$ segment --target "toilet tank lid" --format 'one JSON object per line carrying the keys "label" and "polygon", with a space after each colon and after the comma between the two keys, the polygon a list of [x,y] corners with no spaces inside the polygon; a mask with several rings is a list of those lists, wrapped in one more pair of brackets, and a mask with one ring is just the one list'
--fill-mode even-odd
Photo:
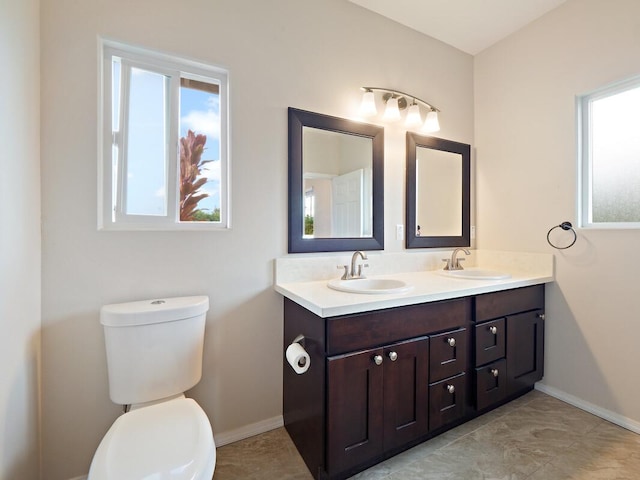
{"label": "toilet tank lid", "polygon": [[119,327],[133,326],[169,322],[194,317],[207,312],[209,305],[209,296],[190,296],[186,297],[163,298],[148,300],[106,305],[101,308],[100,315],[101,324],[106,326]]}

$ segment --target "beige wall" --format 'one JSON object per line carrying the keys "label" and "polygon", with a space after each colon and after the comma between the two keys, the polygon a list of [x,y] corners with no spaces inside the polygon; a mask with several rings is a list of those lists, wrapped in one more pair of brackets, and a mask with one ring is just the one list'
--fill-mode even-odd
{"label": "beige wall", "polygon": [[39,0],[0,1],[0,63],[2,70],[0,77],[0,360],[0,477],[4,480],[36,480],[39,476],[39,440],[38,436],[40,323],[41,319],[40,310],[41,255],[40,236],[39,89],[40,85],[39,58]]}
{"label": "beige wall", "polygon": [[[475,129],[477,156],[477,198],[478,248],[549,252],[554,251],[546,242],[546,231],[566,219],[576,224],[576,162],[575,97],[612,82],[640,74],[640,3],[636,0],[572,0],[514,35],[475,57]],[[544,385],[554,393],[613,418],[640,432],[640,384],[638,380],[640,324],[638,285],[640,231],[611,231],[579,230],[577,245],[565,251],[555,251],[557,282],[548,288],[545,380]]]}
{"label": "beige wall", "polygon": [[[566,219],[575,222],[575,95],[637,73],[640,6],[635,0],[573,0],[475,58],[475,144],[472,58],[341,0],[200,1],[42,0],[42,96],[43,323],[43,478],[57,480],[84,473],[100,439],[119,411],[108,399],[103,339],[97,315],[101,304],[168,295],[205,294],[211,297],[203,381],[191,393],[210,415],[216,436],[229,438],[274,422],[281,413],[282,301],[272,290],[272,258],[286,254],[286,107],[291,106],[344,117],[355,117],[362,84],[382,85],[412,92],[443,109],[441,137],[474,144],[477,155],[477,203],[478,247],[547,252],[546,230]],[[233,231],[222,233],[121,233],[96,231],[96,138],[97,34],[223,65],[231,71]],[[38,66],[38,1],[2,3],[0,59],[19,68],[1,78],[0,143],[2,147],[0,258],[0,320],[3,332],[0,353],[0,478],[37,479],[37,364],[40,284],[39,191],[33,184],[38,172]],[[639,308],[633,299],[640,256],[632,254],[639,241],[637,231],[580,231],[578,244],[565,252],[556,252],[556,283],[548,289],[546,386],[634,423],[640,421],[635,365],[640,363],[637,347]],[[402,242],[394,239],[395,225],[404,223],[404,130],[387,125],[385,184],[386,251],[402,251]]]}
{"label": "beige wall", "polygon": [[[43,469],[47,480],[59,480],[86,472],[98,442],[120,411],[108,398],[103,335],[99,322],[99,309],[102,304],[171,295],[205,294],[210,296],[203,379],[191,393],[207,412],[219,439],[276,422],[281,414],[282,324],[282,298],[272,290],[272,260],[287,253],[287,110],[289,106],[342,117],[355,117],[363,85],[390,86],[434,102],[441,110],[442,137],[473,143],[473,57],[370,13],[344,0],[188,0],[181,2],[166,0],[42,0],[42,32],[43,310]],[[97,34],[225,66],[230,70],[233,230],[226,232],[97,232],[96,203]],[[402,242],[394,239],[395,225],[404,223],[404,129],[386,128],[385,210],[387,251],[402,250]]]}

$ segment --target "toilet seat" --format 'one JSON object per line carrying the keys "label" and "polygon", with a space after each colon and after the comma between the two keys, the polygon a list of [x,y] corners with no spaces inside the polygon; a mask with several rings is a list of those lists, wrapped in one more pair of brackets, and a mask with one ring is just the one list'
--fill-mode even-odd
{"label": "toilet seat", "polygon": [[171,480],[211,480],[215,466],[216,453],[214,441],[209,421],[204,411],[194,400],[183,397],[130,411],[118,417],[102,440],[94,456],[89,473],[88,480],[152,480],[156,479]]}

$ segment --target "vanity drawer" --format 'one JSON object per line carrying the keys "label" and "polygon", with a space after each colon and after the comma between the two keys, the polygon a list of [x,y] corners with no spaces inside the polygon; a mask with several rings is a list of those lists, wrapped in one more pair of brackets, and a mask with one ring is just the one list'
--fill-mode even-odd
{"label": "vanity drawer", "polygon": [[467,379],[464,372],[458,375],[429,385],[429,430],[432,431],[446,424],[462,418],[465,413]]}
{"label": "vanity drawer", "polygon": [[475,299],[475,321],[480,322],[506,316],[512,314],[538,309],[544,309],[544,284],[478,295]]}
{"label": "vanity drawer", "polygon": [[478,411],[482,410],[499,402],[505,398],[507,393],[506,359],[502,359],[493,363],[476,369],[476,406]]}
{"label": "vanity drawer", "polygon": [[467,366],[468,336],[468,330],[465,328],[460,328],[455,330],[431,336],[430,339],[430,358],[429,356],[430,376],[429,378],[431,383],[453,376],[466,370]]}
{"label": "vanity drawer", "polygon": [[389,344],[398,341],[452,329],[465,325],[471,320],[471,298],[457,299],[355,314],[326,318],[326,346],[328,355],[332,355]]}
{"label": "vanity drawer", "polygon": [[504,357],[506,349],[506,331],[505,327],[506,323],[504,317],[496,320],[483,323],[475,326],[475,366],[480,366]]}

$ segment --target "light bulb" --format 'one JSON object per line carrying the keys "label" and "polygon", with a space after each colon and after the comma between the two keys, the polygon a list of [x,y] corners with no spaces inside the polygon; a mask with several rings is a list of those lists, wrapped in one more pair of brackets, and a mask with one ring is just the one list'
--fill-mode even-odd
{"label": "light bulb", "polygon": [[360,114],[363,116],[372,116],[376,115],[377,111],[375,102],[374,93],[373,91],[365,91],[363,95],[362,100],[360,107]]}
{"label": "light bulb", "polygon": [[415,103],[409,107],[406,118],[405,123],[405,127],[414,127],[422,123],[422,119],[420,113],[419,105]]}
{"label": "light bulb", "polygon": [[392,97],[387,100],[387,104],[384,115],[383,114],[383,119],[387,121],[398,121],[401,117],[398,105],[398,97]]}
{"label": "light bulb", "polygon": [[425,122],[423,126],[422,130],[426,132],[436,132],[440,130],[439,122],[438,117],[437,111],[431,109],[427,114]]}

